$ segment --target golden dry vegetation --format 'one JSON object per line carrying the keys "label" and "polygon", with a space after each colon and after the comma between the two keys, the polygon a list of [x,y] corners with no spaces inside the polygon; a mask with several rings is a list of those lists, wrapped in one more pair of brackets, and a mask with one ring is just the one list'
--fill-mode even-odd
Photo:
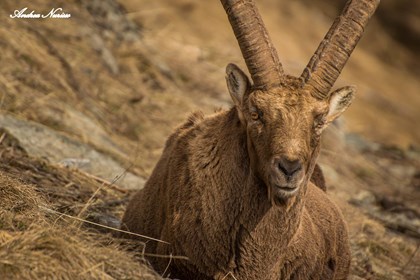
{"label": "golden dry vegetation", "polygon": [[[49,0],[19,1],[0,1],[0,278],[9,279],[160,279],[143,260],[141,248],[144,244],[123,244],[112,237],[111,230],[91,224],[95,223],[115,227],[133,190],[117,179],[111,186],[107,183],[118,173],[106,178],[92,170],[77,170],[78,163],[90,161],[93,167],[102,157],[89,158],[91,154],[100,155],[120,166],[140,181],[149,175],[159,157],[165,140],[175,126],[196,109],[208,113],[231,106],[224,79],[224,67],[229,61],[244,66],[239,50],[219,1],[165,0],[78,0],[56,1]],[[420,19],[415,10],[418,1],[410,1],[414,11],[401,10],[396,0],[384,2],[335,86],[354,84],[359,87],[357,99],[341,121],[330,129],[326,135],[320,162],[326,175],[329,193],[342,210],[349,225],[353,258],[351,279],[416,279],[420,273],[420,206],[420,114],[418,40],[416,25]],[[341,1],[309,1],[259,0],[258,5],[287,72],[298,75],[327,31]],[[9,19],[11,11],[27,6],[40,11],[48,11],[53,7],[61,7],[73,16],[67,20],[48,19],[42,20]],[[96,151],[75,156],[70,147]],[[136,246],[135,254],[126,248]],[[73,161],[77,164],[69,168],[67,163]],[[398,15],[405,14],[404,21]]]}

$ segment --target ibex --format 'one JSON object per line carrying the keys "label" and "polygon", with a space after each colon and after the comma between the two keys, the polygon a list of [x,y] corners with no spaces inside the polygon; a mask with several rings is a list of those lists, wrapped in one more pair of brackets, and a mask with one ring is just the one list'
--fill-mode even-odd
{"label": "ibex", "polygon": [[194,114],[168,138],[162,155],[145,187],[133,197],[123,217],[123,229],[164,240],[171,244],[147,242],[146,251],[153,254],[186,256],[189,260],[173,259],[168,267],[168,259],[149,257],[152,264],[158,272],[167,271],[174,278],[189,279],[346,279],[349,273],[350,253],[347,230],[341,213],[325,192],[310,182],[320,147],[320,136],[325,127],[345,111],[352,101],[355,90],[352,86],[329,92],[360,38],[369,19],[379,4],[379,0],[350,0],[321,43],[299,78],[286,75],[253,0],[221,0],[241,49],[253,82],[236,65],[228,64],[226,71],[227,87],[234,104],[232,109],[204,117],[199,113]]}

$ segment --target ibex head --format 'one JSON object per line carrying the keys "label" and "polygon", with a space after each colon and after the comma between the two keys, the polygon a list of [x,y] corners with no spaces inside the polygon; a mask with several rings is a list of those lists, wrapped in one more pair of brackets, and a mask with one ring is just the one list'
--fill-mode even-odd
{"label": "ibex head", "polygon": [[318,152],[320,136],[325,127],[344,112],[353,100],[355,87],[345,87],[329,93],[332,87],[361,36],[368,21],[379,3],[379,0],[349,0],[343,12],[336,20],[299,78],[285,75],[277,55],[257,9],[252,0],[221,0],[226,11],[250,73],[253,83],[248,78],[237,66],[230,64],[226,68],[228,89],[236,107],[239,118],[247,136],[247,144],[252,170],[255,174],[268,188],[269,199],[275,204],[281,204],[302,191],[312,172]]}

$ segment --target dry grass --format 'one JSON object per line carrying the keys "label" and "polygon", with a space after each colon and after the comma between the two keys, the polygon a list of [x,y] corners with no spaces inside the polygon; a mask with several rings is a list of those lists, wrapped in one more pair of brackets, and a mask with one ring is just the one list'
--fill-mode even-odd
{"label": "dry grass", "polygon": [[[369,279],[416,279],[420,269],[417,264],[420,258],[416,251],[419,243],[418,236],[413,238],[407,233],[403,234],[405,223],[400,214],[387,212],[381,209],[379,201],[380,197],[400,198],[408,209],[419,209],[415,202],[419,199],[419,195],[410,182],[410,160],[400,160],[388,168],[382,166],[383,162],[389,160],[388,156],[381,155],[382,148],[378,150],[374,156],[368,152],[361,153],[348,148],[344,150],[327,150],[322,154],[320,159],[326,173],[329,192],[334,198],[342,210],[348,224],[352,251],[352,275]],[[406,171],[401,174],[395,174],[391,169],[397,167],[399,171],[401,166],[406,166]],[[411,218],[414,225],[419,216]],[[338,154],[342,161],[337,165]],[[396,224],[396,228],[389,226]],[[420,163],[411,163],[415,166]],[[347,202],[353,204],[348,206]]]}
{"label": "dry grass", "polygon": [[[224,68],[227,62],[243,63],[223,10],[217,3],[207,2],[155,0],[120,0],[128,11],[127,16],[112,9],[103,13],[90,13],[95,3],[115,3],[110,0],[71,0],[59,3],[74,16],[68,21],[36,21],[12,20],[5,16],[0,17],[0,60],[0,110],[46,125],[111,156],[135,173],[147,176],[155,165],[165,140],[173,128],[192,111],[199,109],[210,112],[216,108],[229,106],[228,97],[225,93]],[[130,194],[116,187],[112,188],[94,176],[52,165],[47,161],[31,158],[24,153],[16,139],[0,130],[0,275],[7,279],[59,278],[68,279],[160,279],[143,262],[142,254],[133,255],[109,235],[109,230],[69,218],[73,217],[110,226],[121,217]],[[419,192],[404,179],[389,172],[389,160],[374,154],[352,153],[336,149],[336,142],[332,142],[323,152],[321,161],[328,170],[329,191],[342,209],[349,226],[353,256],[352,276],[367,279],[416,279],[419,272],[418,239],[390,230],[382,220],[374,218],[369,207],[348,205],[362,190],[407,201],[410,207],[418,207]],[[419,133],[417,122],[419,114],[418,78],[406,69],[393,68],[359,46],[353,55],[338,84],[351,83],[359,85],[358,99],[346,116],[349,129],[381,142],[418,145]],[[308,9],[299,1],[260,0],[261,11],[288,72],[299,72],[327,29],[331,20],[318,14],[316,8]],[[361,42],[373,49],[377,45],[406,56],[406,52],[379,29],[374,30],[365,39],[376,33],[376,40]],[[1,11],[9,11],[27,4],[24,0],[0,2]],[[51,9],[57,1],[34,0],[30,3],[39,10]],[[126,18],[134,19],[138,27],[127,27]],[[397,160],[393,165],[410,166],[407,160]],[[109,18],[117,19],[111,25]]]}
{"label": "dry grass", "polygon": [[[0,173],[0,193],[1,197],[0,216],[0,275],[6,279],[162,279],[146,265],[141,254],[135,255],[126,251],[112,236],[101,233],[80,223],[68,218],[69,215],[58,215],[50,210],[56,209],[59,203],[52,204],[48,200],[47,196],[52,185],[45,184],[45,190],[42,183],[37,185],[28,184],[22,182],[32,180],[32,173],[25,168],[41,166],[39,162],[24,156],[2,154],[1,163],[12,163],[12,169],[4,170]],[[65,179],[67,171],[51,167],[43,162],[43,170],[50,168],[49,174],[57,179],[53,183],[60,183],[60,179]],[[20,160],[26,164],[21,166],[19,179],[15,179],[16,163]],[[89,187],[94,188],[99,186],[94,183]],[[48,198],[54,201],[53,197]]]}
{"label": "dry grass", "polygon": [[11,234],[1,230],[2,238],[0,246],[0,274],[7,279],[132,279],[161,279],[153,271],[125,252],[111,241],[101,236],[84,233],[76,228],[60,226],[56,224],[38,223],[18,234]]}

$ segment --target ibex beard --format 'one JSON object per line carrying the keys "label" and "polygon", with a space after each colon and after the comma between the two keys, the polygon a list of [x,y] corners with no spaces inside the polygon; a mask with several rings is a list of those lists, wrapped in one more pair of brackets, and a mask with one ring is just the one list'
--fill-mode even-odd
{"label": "ibex beard", "polygon": [[267,89],[254,89],[246,75],[235,64],[229,64],[226,70],[227,74],[226,78],[230,94],[236,106],[241,124],[246,131],[248,152],[250,159],[250,165],[255,176],[266,186],[269,199],[273,205],[281,206],[287,204],[296,196],[303,192],[311,176],[316,161],[321,133],[325,127],[344,112],[351,103],[355,91],[355,87],[345,87],[335,91],[328,100],[320,100],[312,96],[304,89],[299,88],[299,80],[289,76],[282,87],[275,87]]}

